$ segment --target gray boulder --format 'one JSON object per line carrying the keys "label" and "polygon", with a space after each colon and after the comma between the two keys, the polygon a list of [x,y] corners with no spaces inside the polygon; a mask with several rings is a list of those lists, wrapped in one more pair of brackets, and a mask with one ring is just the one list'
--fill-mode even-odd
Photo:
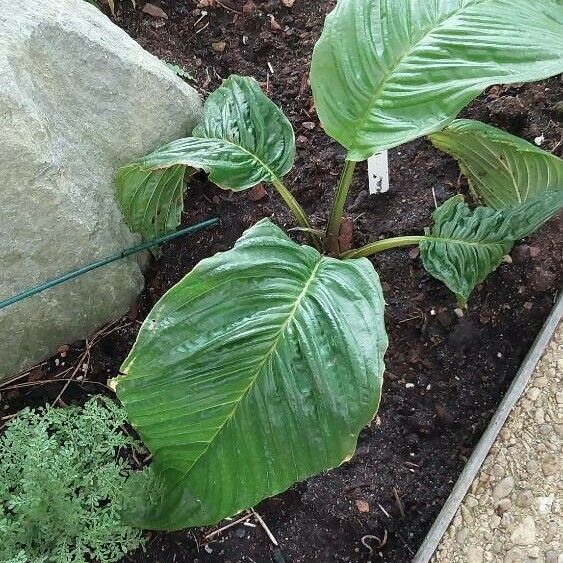
{"label": "gray boulder", "polygon": [[[93,6],[82,0],[0,0],[0,287],[1,300],[139,242],[126,227],[114,197],[113,176],[119,167],[164,143],[186,135],[200,118],[201,106],[197,93],[172,73],[161,61],[149,54]],[[143,287],[143,277],[136,258],[127,259],[95,271],[0,311],[0,380],[29,367],[53,353],[59,345],[85,338],[101,325],[124,314]]]}

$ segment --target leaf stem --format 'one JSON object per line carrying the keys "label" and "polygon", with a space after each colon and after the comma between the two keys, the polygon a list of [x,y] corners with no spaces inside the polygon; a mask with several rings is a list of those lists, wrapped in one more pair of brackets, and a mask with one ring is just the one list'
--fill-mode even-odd
{"label": "leaf stem", "polygon": [[343,253],[340,257],[344,259],[367,257],[386,250],[408,246],[416,245],[426,238],[426,237],[422,235],[420,236],[410,236],[396,237],[385,239],[371,243],[363,247]]}
{"label": "leaf stem", "polygon": [[331,211],[327,227],[325,243],[325,247],[328,252],[334,255],[339,255],[339,244],[338,240],[340,232],[341,223],[345,204],[353,176],[357,162],[353,161],[347,160],[344,167],[339,183]]}
{"label": "leaf stem", "polygon": [[310,241],[317,249],[321,248],[320,238],[314,233],[314,230],[308,216],[301,206],[294,197],[286,186],[278,179],[273,179],[272,183],[292,213],[300,227],[304,229]]}

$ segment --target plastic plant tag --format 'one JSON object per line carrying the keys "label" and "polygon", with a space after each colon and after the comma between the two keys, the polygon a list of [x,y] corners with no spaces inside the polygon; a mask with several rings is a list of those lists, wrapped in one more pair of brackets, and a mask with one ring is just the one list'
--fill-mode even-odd
{"label": "plastic plant tag", "polygon": [[374,194],[385,193],[389,191],[389,172],[388,151],[386,150],[382,152],[374,155],[368,159],[369,194]]}

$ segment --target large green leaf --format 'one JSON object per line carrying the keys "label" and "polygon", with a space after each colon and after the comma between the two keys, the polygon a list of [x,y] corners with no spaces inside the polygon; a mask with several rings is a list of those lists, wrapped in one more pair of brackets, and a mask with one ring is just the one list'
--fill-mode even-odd
{"label": "large green leaf", "polygon": [[[237,191],[249,188],[262,182],[277,183],[292,168],[295,157],[295,138],[292,126],[282,112],[262,91],[258,83],[253,78],[232,76],[210,95],[204,106],[202,123],[195,128],[191,137],[177,140],[160,148],[129,166],[119,171],[116,181],[118,198],[127,221],[133,230],[144,234],[152,232],[155,217],[167,217],[166,231],[174,230],[178,225],[181,212],[181,195],[177,190],[178,184],[171,181],[171,177],[178,178],[180,166],[204,169],[209,175],[210,180],[222,188]],[[172,167],[178,172],[161,172]],[[173,227],[172,217],[178,219]],[[170,200],[174,204],[168,209]]]}
{"label": "large green leaf", "polygon": [[462,172],[468,179],[473,192],[488,206],[498,209],[521,203],[542,193],[563,188],[563,160],[517,137],[489,125],[470,120],[455,120],[444,130],[430,136],[432,142],[435,146],[458,160]]}
{"label": "large green leaf", "polygon": [[202,123],[195,128],[191,137],[175,141],[162,147],[139,161],[142,167],[150,169],[163,168],[178,164],[182,164],[206,170],[212,182],[223,188],[237,191],[246,189],[263,182],[274,182],[284,176],[293,166],[295,155],[295,141],[293,127],[278,107],[264,94],[256,80],[248,77],[231,76],[215,91],[208,98],[204,106]]}
{"label": "large green leaf", "polygon": [[314,248],[297,245],[267,219],[248,230],[231,250],[205,260],[164,296],[147,318],[117,381],[117,394],[126,407],[130,420],[154,455],[153,470],[157,486],[127,514],[127,521],[149,529],[173,529],[214,523],[285,489],[295,482],[340,464],[354,453],[359,430],[372,420],[378,408],[384,367],[383,357],[387,344],[384,322],[384,303],[377,274],[367,259],[341,261],[320,255]]}
{"label": "large green leaf", "polygon": [[437,209],[433,215],[434,225],[420,243],[421,255],[425,268],[430,274],[443,282],[455,294],[462,305],[466,305],[468,297],[476,285],[484,281],[487,276],[501,264],[503,258],[512,248],[516,241],[534,232],[563,206],[563,190],[546,193],[528,200],[524,203],[498,210],[485,207],[479,207],[472,211],[464,201],[462,196],[454,196]]}
{"label": "large green leaf", "polygon": [[444,128],[461,109],[491,84],[537,80],[562,72],[563,2],[554,0],[339,0],[336,8],[327,18],[323,33],[314,50],[311,73],[311,81],[318,115],[327,133],[349,150],[349,160],[363,160],[377,152]]}
{"label": "large green leaf", "polygon": [[169,168],[152,171],[144,169],[137,164],[133,164],[119,170],[116,180],[116,195],[127,223],[131,230],[141,234],[145,240],[152,240],[176,230],[181,221],[181,215],[183,208],[184,179],[186,167],[182,165],[177,165]]}

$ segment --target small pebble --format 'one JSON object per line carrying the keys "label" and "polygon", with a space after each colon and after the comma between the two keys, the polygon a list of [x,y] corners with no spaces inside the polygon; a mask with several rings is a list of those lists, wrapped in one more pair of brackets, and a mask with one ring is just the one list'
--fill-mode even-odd
{"label": "small pebble", "polygon": [[503,479],[497,484],[495,486],[493,490],[493,499],[497,504],[502,499],[506,497],[511,493],[513,489],[515,484],[513,476],[508,476]]}
{"label": "small pebble", "polygon": [[513,517],[510,513],[506,512],[502,515],[500,526],[505,529],[507,529],[511,528],[514,522],[514,518]]}
{"label": "small pebble", "polygon": [[498,504],[497,505],[497,511],[499,514],[503,514],[509,510],[511,508],[512,502],[509,498],[505,498],[501,500],[500,500]]}
{"label": "small pebble", "polygon": [[492,474],[497,478],[501,478],[505,476],[505,470],[501,465],[497,464],[495,464],[492,469]]}
{"label": "small pebble", "polygon": [[469,536],[469,530],[465,528],[461,528],[456,534],[455,539],[458,544],[463,545],[467,540]]}
{"label": "small pebble", "polygon": [[514,530],[511,535],[511,539],[514,544],[521,546],[528,546],[533,545],[536,540],[536,526],[535,522],[531,516],[525,516],[518,526]]}
{"label": "small pebble", "polygon": [[516,547],[507,552],[503,560],[504,563],[524,563],[525,559],[524,558],[525,556],[523,551],[518,547]]}
{"label": "small pebble", "polygon": [[544,460],[541,465],[542,470],[545,476],[548,477],[558,474],[560,470],[558,458],[554,454],[549,454]]}
{"label": "small pebble", "polygon": [[547,379],[547,377],[539,377],[535,379],[534,383],[534,387],[538,388],[539,389],[544,389],[548,382]]}
{"label": "small pebble", "polygon": [[528,508],[532,506],[534,498],[533,494],[529,491],[525,491],[518,494],[515,503],[517,507],[524,508]]}
{"label": "small pebble", "polygon": [[467,563],[482,563],[484,559],[484,553],[483,548],[471,546],[467,552]]}
{"label": "small pebble", "polygon": [[539,397],[541,394],[541,390],[535,387],[531,387],[527,393],[527,397],[532,401],[536,401]]}

